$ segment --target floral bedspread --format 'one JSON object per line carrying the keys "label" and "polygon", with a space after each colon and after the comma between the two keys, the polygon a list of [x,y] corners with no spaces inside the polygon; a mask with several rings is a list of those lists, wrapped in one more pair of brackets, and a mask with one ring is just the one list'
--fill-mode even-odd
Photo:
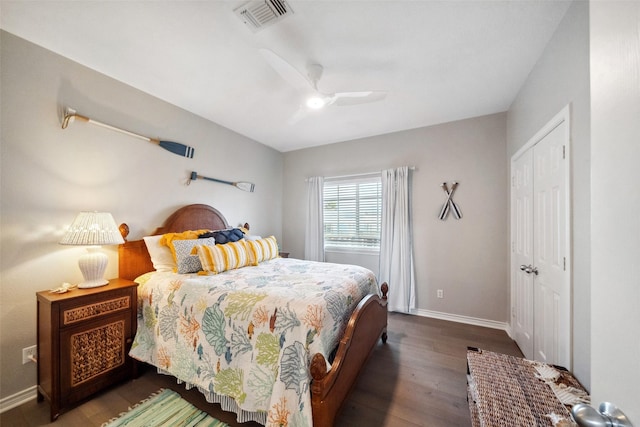
{"label": "floral bedspread", "polygon": [[190,275],[154,272],[141,277],[139,290],[140,308],[137,333],[130,354],[134,358],[151,364],[183,381],[196,386],[202,391],[229,398],[243,411],[262,413],[267,426],[312,426],[309,367],[311,356],[320,352],[328,360],[346,326],[351,312],[365,295],[380,292],[372,271],[356,266],[277,258],[251,267],[246,267],[211,276]]}

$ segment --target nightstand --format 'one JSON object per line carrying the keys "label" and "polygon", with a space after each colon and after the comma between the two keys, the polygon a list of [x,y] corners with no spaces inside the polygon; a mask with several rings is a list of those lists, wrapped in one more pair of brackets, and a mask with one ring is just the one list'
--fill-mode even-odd
{"label": "nightstand", "polygon": [[121,279],[111,279],[108,285],[87,289],[77,289],[61,294],[45,291],[37,292],[37,361],[38,401],[47,400],[51,403],[51,421],[55,420],[63,410],[112,384],[131,378],[135,372],[134,362],[128,355],[137,327],[137,282]]}
{"label": "nightstand", "polygon": [[279,252],[279,256],[282,258],[288,258],[290,253],[288,252]]}

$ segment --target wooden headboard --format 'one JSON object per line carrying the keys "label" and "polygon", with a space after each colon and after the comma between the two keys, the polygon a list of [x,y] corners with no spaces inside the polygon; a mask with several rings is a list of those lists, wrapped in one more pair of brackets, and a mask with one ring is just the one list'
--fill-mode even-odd
{"label": "wooden headboard", "polygon": [[[182,207],[169,216],[162,226],[155,230],[152,235],[201,229],[220,230],[229,228],[227,221],[221,213],[213,207],[202,204],[193,204]],[[124,244],[119,245],[119,277],[124,279],[133,280],[143,274],[154,270],[147,248],[143,239],[132,241],[127,241],[127,236],[130,228],[125,224],[121,224],[120,231],[125,240]]]}

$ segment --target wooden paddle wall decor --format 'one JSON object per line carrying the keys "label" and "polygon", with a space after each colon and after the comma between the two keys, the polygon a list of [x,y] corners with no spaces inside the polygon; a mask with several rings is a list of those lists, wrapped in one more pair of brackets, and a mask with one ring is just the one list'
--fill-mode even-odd
{"label": "wooden paddle wall decor", "polygon": [[187,185],[191,183],[191,181],[199,179],[207,180],[234,186],[239,189],[245,191],[250,192],[254,192],[255,186],[253,183],[247,182],[233,182],[199,175],[195,171],[191,173],[189,181],[188,180]]}
{"label": "wooden paddle wall decor", "polygon": [[453,200],[453,195],[456,189],[459,184],[458,182],[453,182],[450,190],[448,189],[446,181],[440,185],[446,194],[447,198],[441,209],[439,216],[439,220],[445,220],[451,210],[454,218],[458,220],[462,218],[462,214],[457,204]]}
{"label": "wooden paddle wall decor", "polygon": [[183,144],[171,141],[163,141],[157,138],[152,138],[141,135],[107,124],[98,121],[88,117],[79,114],[74,110],[70,108],[66,108],[62,124],[62,129],[66,129],[70,123],[75,119],[115,131],[140,139],[145,140],[159,146],[164,149],[177,155],[189,158],[193,158],[195,150],[191,147]]}

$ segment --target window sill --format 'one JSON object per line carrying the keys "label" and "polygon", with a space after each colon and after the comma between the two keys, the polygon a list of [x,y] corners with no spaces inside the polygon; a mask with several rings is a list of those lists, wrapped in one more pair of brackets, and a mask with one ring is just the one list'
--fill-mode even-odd
{"label": "window sill", "polygon": [[334,253],[343,253],[363,255],[379,256],[379,249],[355,248],[333,247],[324,247],[325,252]]}

